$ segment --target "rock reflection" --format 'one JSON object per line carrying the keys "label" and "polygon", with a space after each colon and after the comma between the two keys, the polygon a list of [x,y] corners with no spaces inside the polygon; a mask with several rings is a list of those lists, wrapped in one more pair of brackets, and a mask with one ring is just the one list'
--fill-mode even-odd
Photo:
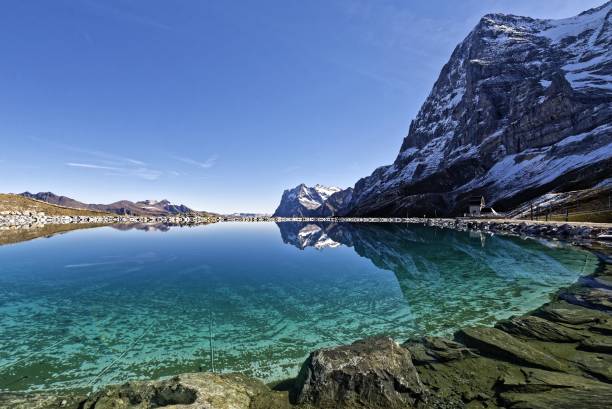
{"label": "rock reflection", "polygon": [[[509,316],[520,313],[525,304],[530,304],[563,285],[574,282],[581,273],[592,272],[597,264],[597,258],[588,252],[561,252],[557,248],[565,245],[551,242],[543,243],[535,240],[473,232],[463,232],[417,225],[361,223],[277,223],[284,242],[302,249],[313,247],[319,249],[341,245],[353,248],[357,254],[370,260],[376,267],[391,271],[395,274],[404,297],[417,320],[415,324],[419,327],[419,332],[442,334],[455,325],[491,324],[502,315]],[[440,320],[439,316],[445,316],[446,320]]]}

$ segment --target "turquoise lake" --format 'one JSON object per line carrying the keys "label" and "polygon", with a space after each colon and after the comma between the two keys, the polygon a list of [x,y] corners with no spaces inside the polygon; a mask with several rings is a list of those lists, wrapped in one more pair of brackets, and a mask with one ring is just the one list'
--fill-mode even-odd
{"label": "turquoise lake", "polygon": [[308,353],[317,348],[348,343],[371,335],[388,334],[400,342],[422,335],[449,335],[465,325],[491,325],[498,319],[524,313],[548,301],[554,292],[596,269],[597,259],[591,253],[558,243],[440,229],[416,225],[360,223],[352,224],[286,223],[219,223],[194,227],[132,226],[88,228],[0,247],[0,392],[100,387],[109,384],[196,371],[243,372],[270,382],[294,376]]}

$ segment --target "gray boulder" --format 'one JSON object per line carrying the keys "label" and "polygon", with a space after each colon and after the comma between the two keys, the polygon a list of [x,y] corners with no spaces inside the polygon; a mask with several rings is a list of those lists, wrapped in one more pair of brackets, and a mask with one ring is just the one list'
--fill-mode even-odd
{"label": "gray boulder", "polygon": [[300,371],[291,397],[294,403],[314,405],[318,408],[354,408],[358,407],[377,408],[408,408],[419,407],[427,401],[427,393],[412,362],[410,352],[400,346],[389,337],[377,337],[358,341],[350,345],[318,350],[310,354]]}

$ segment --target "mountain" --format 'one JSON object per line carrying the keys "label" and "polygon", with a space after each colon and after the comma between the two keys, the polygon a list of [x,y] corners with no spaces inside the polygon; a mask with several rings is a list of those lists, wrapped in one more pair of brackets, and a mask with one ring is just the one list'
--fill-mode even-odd
{"label": "mountain", "polygon": [[270,217],[270,213],[263,213],[243,212],[237,212],[233,213],[224,215],[230,217],[247,218],[257,218]]}
{"label": "mountain", "polygon": [[339,215],[374,216],[461,215],[466,211],[470,195],[484,195],[487,203],[499,211],[508,210],[546,193],[589,188],[611,176],[612,162],[612,1],[568,19],[543,20],[504,14],[487,14],[455,49],[414,120],[393,164],[381,167],[355,184],[349,204]]}
{"label": "mountain", "polygon": [[301,184],[292,189],[285,190],[282,196],[281,201],[273,216],[276,217],[314,217],[321,216],[321,212],[326,208],[325,203],[335,194],[343,190],[337,187],[331,187],[323,186],[318,184],[313,187],[309,187],[304,184]]}
{"label": "mountain", "polygon": [[56,205],[77,209],[81,209],[99,211],[122,215],[145,216],[164,216],[185,214],[206,216],[207,215],[212,215],[211,213],[196,211],[184,205],[177,205],[165,200],[158,201],[152,200],[147,200],[135,202],[125,200],[119,201],[109,204],[87,204],[65,196],[60,196],[50,192],[42,192],[36,193],[24,192],[19,195]]}
{"label": "mountain", "polygon": [[68,197],[64,196],[60,196],[55,194],[51,192],[41,192],[33,194],[29,192],[24,192],[19,195],[27,198],[39,200],[47,203],[76,209],[90,209],[88,205]]}
{"label": "mountain", "polygon": [[12,194],[6,194],[0,193],[0,212],[7,212],[11,213],[15,212],[22,213],[27,212],[40,213],[44,213],[49,216],[111,216],[111,214],[81,207],[79,208],[43,201],[22,195]]}
{"label": "mountain", "polygon": [[353,188],[349,188],[335,192],[326,200],[318,211],[320,217],[328,217],[336,215],[346,211],[348,207],[351,202],[353,193]]}
{"label": "mountain", "polygon": [[174,204],[167,200],[156,201],[154,200],[144,200],[146,201],[136,202],[135,205],[140,207],[149,211],[165,213],[176,214],[193,213],[194,211],[188,207],[182,204],[178,205]]}

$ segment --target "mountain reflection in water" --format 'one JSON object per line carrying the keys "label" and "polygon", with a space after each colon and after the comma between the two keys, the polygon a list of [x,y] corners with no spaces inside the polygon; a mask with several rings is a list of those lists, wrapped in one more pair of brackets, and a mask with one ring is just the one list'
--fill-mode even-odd
{"label": "mountain reflection in water", "polygon": [[[504,311],[507,316],[523,312],[524,305],[515,301],[521,297],[526,305],[534,305],[535,299],[541,299],[542,293],[559,287],[559,282],[573,282],[581,272],[591,272],[597,262],[594,256],[586,252],[577,258],[575,253],[561,252],[557,250],[568,246],[560,243],[488,234],[481,232],[467,232],[423,226],[386,223],[277,223],[283,242],[301,249],[312,247],[317,249],[334,248],[342,245],[353,248],[356,253],[368,259],[377,267],[394,273],[407,303],[415,317],[415,328],[422,334],[448,334],[449,329],[459,326],[480,324],[489,325],[499,319],[499,312]],[[440,320],[441,315],[447,319]]]}

